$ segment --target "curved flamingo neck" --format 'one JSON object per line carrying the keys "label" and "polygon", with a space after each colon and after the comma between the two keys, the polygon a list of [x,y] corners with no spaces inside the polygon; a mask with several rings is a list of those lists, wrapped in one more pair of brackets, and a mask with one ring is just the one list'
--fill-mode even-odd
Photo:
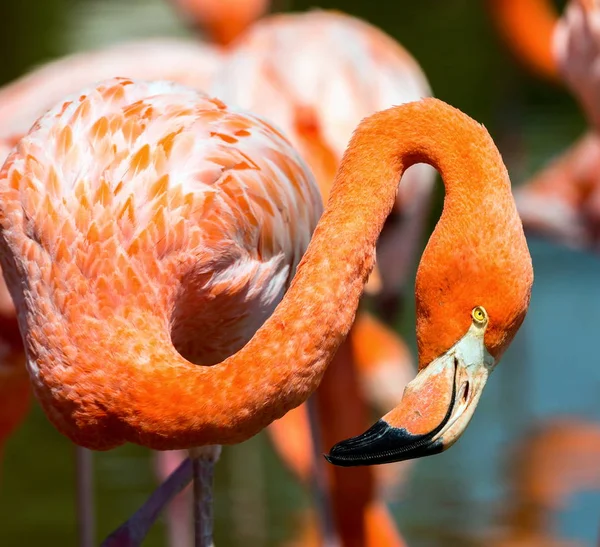
{"label": "curved flamingo neck", "polygon": [[[347,226],[345,232],[336,237],[336,249],[329,249],[330,260],[336,260],[340,253],[349,253],[339,261],[344,264],[355,250],[349,252],[346,246],[362,244],[365,251],[356,258],[371,261],[371,251],[394,198],[394,184],[408,167],[416,163],[428,163],[440,171],[446,191],[443,212],[423,254],[416,278],[417,330],[420,369],[447,350],[468,330],[473,302],[485,302],[494,317],[517,328],[522,319],[505,316],[509,307],[505,305],[494,283],[511,283],[522,287],[522,280],[531,279],[531,263],[512,195],[508,175],[499,153],[485,128],[452,107],[433,99],[426,100],[377,113],[359,126],[342,161],[322,225],[336,213],[340,216],[330,223]],[[493,355],[499,356],[507,342],[506,333],[491,327],[486,334],[486,346]],[[514,297],[528,301],[527,290]],[[447,292],[450,286],[456,287],[453,293]],[[489,270],[482,274],[482,264]]]}
{"label": "curved flamingo neck", "polygon": [[495,23],[503,36],[507,45],[511,48],[514,54],[532,70],[539,75],[554,82],[560,82],[557,64],[552,49],[552,39],[558,16],[550,0],[488,0],[490,10]]}
{"label": "curved flamingo neck", "polygon": [[[440,253],[456,244],[454,229],[471,230],[468,234],[475,253],[497,252],[516,242],[487,241],[490,223],[495,223],[500,234],[509,235],[515,221],[523,234],[512,199],[508,177],[498,152],[484,128],[459,111],[436,99],[426,99],[382,111],[363,121],[354,134],[337,173],[327,207],[284,299],[247,345],[237,353],[212,367],[194,365],[185,360],[168,341],[168,322],[148,311],[130,328],[108,329],[116,334],[114,341],[102,340],[102,346],[114,350],[104,369],[86,371],[79,381],[102,382],[104,395],[88,431],[67,397],[61,413],[70,420],[55,420],[58,427],[78,442],[92,448],[109,448],[108,444],[130,441],[160,449],[173,449],[210,444],[229,444],[243,441],[306,400],[319,384],[326,368],[351,327],[365,283],[373,267],[376,241],[395,200],[398,184],[404,170],[416,162],[427,162],[440,170],[447,188],[444,212],[424,254],[419,274],[426,285],[427,268],[440,266]],[[466,331],[458,320],[454,331],[439,334],[439,341],[420,340],[420,344],[445,345],[445,351]],[[98,436],[99,421],[112,431],[110,437]],[[117,385],[106,385],[106,378],[123,378]],[[422,347],[422,353],[430,358],[431,348]],[[466,259],[462,255],[460,272]]]}

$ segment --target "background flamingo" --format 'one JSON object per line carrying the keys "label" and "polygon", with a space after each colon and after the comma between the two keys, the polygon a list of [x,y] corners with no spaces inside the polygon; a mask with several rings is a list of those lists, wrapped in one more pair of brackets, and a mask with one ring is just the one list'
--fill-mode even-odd
{"label": "background flamingo", "polygon": [[[25,417],[29,408],[30,391],[28,378],[25,369],[25,357],[20,334],[13,304],[5,284],[0,281],[0,402],[0,456],[5,441]],[[0,156],[4,157],[12,146],[12,142],[0,140]]]}
{"label": "background flamingo", "polygon": [[557,21],[557,14],[551,0],[487,0],[487,4],[496,27],[504,39],[504,43],[511,49],[517,59],[538,75],[553,82],[559,82],[560,78],[554,56],[550,46]]}
{"label": "background flamingo", "polygon": [[[363,117],[383,108],[430,95],[430,89],[424,74],[414,59],[390,37],[365,22],[340,13],[311,12],[304,14],[276,15],[259,21],[240,38],[220,68],[214,82],[215,94],[274,121],[291,139],[315,174],[324,200],[328,197],[335,172],[353,128]],[[390,358],[399,356],[400,352],[389,352],[385,360],[378,360],[368,348],[393,335],[374,318],[370,318],[368,329],[350,332],[347,349],[340,349],[316,394],[316,418],[322,439],[314,432],[316,455],[342,435],[350,436],[364,430],[368,422],[368,405],[354,353],[362,349],[363,370],[386,366],[386,386],[393,394],[393,400],[399,400],[407,380],[407,369],[402,361],[393,362]],[[379,276],[367,286],[380,303],[394,304],[412,270],[416,251],[420,244],[433,186],[433,171],[429,166],[419,165],[409,169],[400,188],[394,218],[388,221],[378,248]],[[331,469],[327,492],[320,492],[321,505],[331,503],[335,508],[333,517],[343,545],[364,544],[369,532],[360,523],[366,522],[369,504],[374,502],[375,492],[373,470],[352,471]],[[279,430],[283,432],[308,423],[308,409],[304,408],[280,419]],[[345,413],[343,426],[331,408],[339,405],[341,378],[348,387],[344,391],[353,411]],[[290,457],[315,465],[325,465],[320,459],[307,458],[311,454],[303,449],[304,454]],[[278,452],[290,452],[284,446],[289,442],[282,436],[277,436]],[[335,493],[334,483],[355,485],[353,492],[343,492],[340,485]],[[387,318],[394,319],[398,311],[395,305],[387,305]],[[389,528],[390,518],[372,528]],[[315,474],[317,483],[323,482],[324,469]],[[297,432],[298,437],[306,441],[303,432]]]}
{"label": "background flamingo", "polygon": [[600,453],[600,430],[597,425],[577,418],[555,418],[540,425],[526,435],[526,439],[520,442],[511,458],[510,473],[513,495],[505,516],[506,531],[490,543],[495,547],[580,547],[583,543],[558,539],[555,520],[556,513],[567,505],[571,496],[579,491],[600,489],[600,472],[597,464]]}
{"label": "background flamingo", "polygon": [[[591,2],[572,0],[560,21],[549,0],[491,0],[490,5],[502,31],[521,59],[543,76],[555,80],[561,78],[578,98],[593,128],[600,119],[595,94],[598,87],[595,64],[600,48],[600,36],[593,21],[598,17],[598,7]],[[516,197],[521,216],[527,229],[574,248],[597,250],[600,224],[600,179],[597,174],[600,166],[600,140],[595,129],[583,136],[562,155],[517,190]]]}

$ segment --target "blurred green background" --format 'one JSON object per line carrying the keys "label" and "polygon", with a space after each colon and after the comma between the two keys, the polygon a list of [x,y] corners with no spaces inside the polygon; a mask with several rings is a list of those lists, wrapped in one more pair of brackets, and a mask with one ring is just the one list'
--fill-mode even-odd
{"label": "blurred green background", "polygon": [[[537,422],[568,414],[594,420],[600,419],[600,376],[595,343],[600,322],[599,258],[531,240],[536,280],[529,318],[482,396],[480,407],[462,440],[448,453],[417,462],[391,508],[410,546],[489,545],[491,536],[508,524],[503,517],[513,504],[508,478],[513,447]],[[436,96],[456,106],[486,125],[503,153],[514,184],[519,184],[575,139],[586,125],[573,99],[564,90],[532,77],[507,53],[490,22],[484,2],[476,0],[423,0],[416,2],[323,1],[319,7],[339,9],[364,18],[398,39],[422,65]],[[8,82],[38,64],[64,54],[142,36],[187,35],[188,31],[162,0],[24,0],[20,2],[2,2],[0,41],[0,82]],[[7,444],[0,493],[0,547],[44,545],[75,545],[73,447],[51,427],[37,405],[24,425]],[[263,433],[243,445],[225,449],[217,472],[216,539],[220,547],[249,545],[262,547],[281,545],[294,537],[299,512],[310,500],[281,465]],[[155,483],[149,452],[134,445],[95,455],[99,540],[112,530],[144,500]],[[555,509],[556,534],[580,540],[583,545],[593,545],[599,527],[600,495],[591,492],[572,495],[564,506]],[[414,348],[414,313],[411,301],[398,326]],[[145,545],[167,545],[162,524],[154,528]],[[280,10],[303,10],[314,6],[309,1],[277,2]]]}

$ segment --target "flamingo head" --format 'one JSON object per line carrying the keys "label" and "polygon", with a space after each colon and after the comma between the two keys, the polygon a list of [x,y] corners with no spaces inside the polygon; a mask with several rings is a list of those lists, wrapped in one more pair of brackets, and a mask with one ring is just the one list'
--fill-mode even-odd
{"label": "flamingo head", "polygon": [[419,373],[406,387],[400,404],[363,434],[336,444],[326,458],[332,463],[344,466],[367,465],[400,461],[440,453],[453,445],[464,431],[474,412],[488,378],[524,320],[528,308],[533,278],[531,259],[512,197],[508,196],[506,200],[490,200],[488,207],[496,209],[468,213],[464,208],[474,203],[467,198],[457,208],[447,206],[423,254],[416,279],[417,335],[419,354]]}
{"label": "flamingo head", "polygon": [[185,14],[198,26],[206,30],[212,40],[222,45],[228,45],[249,26],[267,12],[270,4],[269,0],[172,0],[181,11]]}

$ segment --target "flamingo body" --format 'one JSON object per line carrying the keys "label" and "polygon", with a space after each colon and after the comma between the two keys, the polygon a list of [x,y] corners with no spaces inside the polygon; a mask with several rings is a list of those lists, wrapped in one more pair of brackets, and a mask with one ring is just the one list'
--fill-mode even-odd
{"label": "flamingo body", "polygon": [[[320,199],[305,168],[284,138],[264,121],[228,110],[223,103],[169,83],[144,84],[121,79],[110,81],[70,97],[41,118],[9,158],[2,172],[3,268],[10,264],[6,278],[19,310],[19,322],[27,344],[28,366],[37,396],[55,425],[76,443],[96,449],[110,448],[127,440],[157,448],[170,449],[204,444],[199,440],[161,433],[164,427],[187,427],[143,402],[150,391],[160,398],[161,389],[173,381],[170,366],[151,382],[124,390],[122,383],[109,380],[128,376],[128,370],[157,370],[153,363],[175,359],[191,371],[210,370],[190,363],[212,365],[241,348],[273,310],[289,284],[320,213]],[[148,425],[134,409],[144,406],[156,431],[151,438],[144,435]],[[229,388],[227,382],[220,387],[234,400],[245,388]],[[171,346],[171,340],[179,350],[168,356],[159,348]],[[155,341],[143,336],[155,329],[160,333]],[[205,393],[207,406],[216,395]],[[151,360],[141,355],[148,351],[155,353]],[[232,427],[231,417],[220,417]]]}

